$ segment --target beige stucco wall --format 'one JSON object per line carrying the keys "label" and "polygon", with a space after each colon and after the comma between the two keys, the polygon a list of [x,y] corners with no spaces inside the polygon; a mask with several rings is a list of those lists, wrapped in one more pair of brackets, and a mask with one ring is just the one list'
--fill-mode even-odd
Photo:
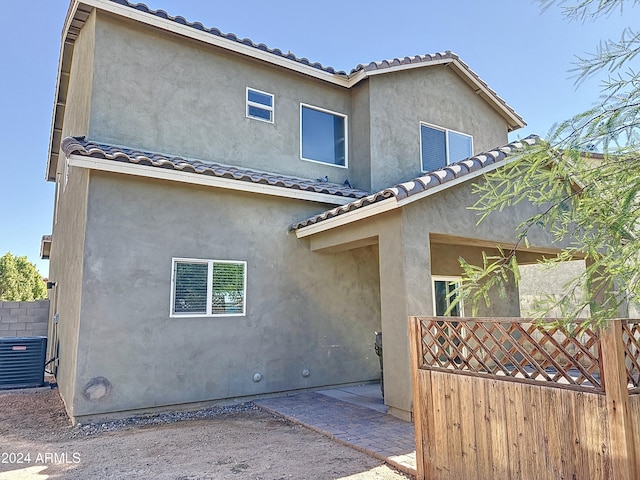
{"label": "beige stucco wall", "polygon": [[[49,293],[51,301],[48,335],[49,342],[48,349],[50,360],[55,355],[58,341],[62,353],[58,361],[57,380],[61,396],[66,405],[68,412],[72,415],[75,407],[74,398],[79,323],[82,308],[81,304],[86,203],[88,183],[88,172],[71,168],[65,186],[65,162],[63,156],[57,167],[56,201],[52,231],[53,239],[50,256],[49,277],[56,285]],[[64,113],[63,135],[87,135],[92,91],[92,66],[95,42],[94,35],[95,15],[91,14],[76,40]],[[54,323],[54,314],[57,314],[58,324]]]}
{"label": "beige stucco wall", "polygon": [[507,144],[507,123],[501,116],[452,70],[445,66],[433,66],[426,68],[417,68],[370,77],[371,141],[371,176],[372,190],[376,191],[421,175],[420,138],[420,121],[465,133],[473,136],[474,154]]}
{"label": "beige stucco wall", "polygon": [[[515,229],[521,221],[538,211],[534,206],[524,203],[489,216],[477,226],[477,212],[467,209],[477,201],[472,192],[472,182],[465,182],[400,208],[311,236],[309,241],[311,250],[318,252],[339,252],[366,241],[379,243],[381,313],[384,351],[385,401],[393,414],[409,419],[412,403],[407,317],[411,315],[433,315],[432,275],[460,275],[458,260],[460,256],[471,262],[479,263],[483,249],[490,254],[496,253],[489,245],[512,245],[515,240]],[[506,297],[500,297],[496,292],[492,295],[490,308],[481,305],[478,315],[511,317],[520,315],[519,293],[514,281],[509,283]],[[524,264],[534,262],[541,252],[548,252],[562,244],[554,245],[549,234],[541,229],[532,231],[530,235],[531,252],[519,252]],[[457,244],[442,242],[448,237],[456,237]]]}
{"label": "beige stucco wall", "polygon": [[[67,187],[61,191],[51,255],[51,278],[59,283],[54,292],[52,313],[59,313],[58,333],[64,355],[60,360],[59,383],[69,412],[76,416],[373,379],[377,376],[377,358],[372,354],[373,332],[382,327],[387,342],[401,347],[407,345],[406,316],[430,309],[429,273],[431,269],[428,238],[434,227],[432,212],[450,222],[447,231],[473,236],[468,219],[447,217],[448,201],[463,205],[469,198],[447,198],[432,211],[411,207],[362,223],[368,232],[346,251],[318,253],[310,243],[285,232],[288,225],[334,206],[101,174],[72,167]],[[376,76],[349,90],[104,13],[90,16],[75,43],[62,135],[86,135],[95,141],[310,178],[328,177],[331,182],[342,183],[347,176],[355,187],[374,190],[420,175],[420,120],[472,134],[476,152],[506,143],[506,122],[449,68],[429,67]],[[249,263],[248,315],[243,319],[168,319],[171,257],[248,259]],[[349,138],[348,169],[300,160],[300,103],[308,104],[348,115]],[[387,379],[389,406],[408,412],[411,401],[404,372],[408,366],[408,348],[385,349],[385,360],[398,377]],[[246,86],[275,94],[274,124],[245,118]],[[102,400],[85,399],[87,386],[99,376],[108,379],[113,388]],[[298,375],[304,367],[313,372],[307,380]],[[259,384],[251,380],[257,371],[265,377]]]}
{"label": "beige stucco wall", "polygon": [[370,120],[371,116],[370,107],[370,90],[368,81],[364,81],[351,89],[352,105],[352,114],[350,124],[351,133],[350,137],[351,151],[351,158],[349,172],[350,183],[354,186],[362,189],[366,191],[371,191],[371,137]]}
{"label": "beige stucco wall", "polygon": [[[310,178],[328,176],[330,181],[342,184],[347,177],[355,187],[376,191],[420,175],[420,122],[427,122],[473,135],[475,153],[507,144],[507,122],[451,69],[443,66],[432,66],[373,76],[351,89],[333,85],[208,45],[99,13],[96,25],[95,71],[89,136],[93,139],[115,144]],[[348,116],[348,168],[300,160],[300,103],[308,104]],[[245,118],[246,87],[275,94],[274,124]]]}
{"label": "beige stucco wall", "polygon": [[[375,332],[381,329],[377,246],[369,246],[336,255],[313,254],[304,241],[287,231],[287,225],[301,215],[307,215],[327,206],[289,199],[96,173],[91,176],[84,257],[83,298],[77,360],[76,417],[126,410],[230,398],[321,386],[374,380],[379,377],[379,362],[374,350]],[[247,261],[247,313],[245,317],[193,318],[169,318],[172,257]],[[103,398],[87,399],[87,388],[100,377],[108,380],[113,389]],[[255,372],[263,375],[261,382],[253,382]],[[307,379],[300,373],[306,368],[311,372]]]}
{"label": "beige stucco wall", "polygon": [[[351,97],[350,90],[306,77],[208,45],[135,24],[100,13],[96,28],[96,55],[90,137],[100,141],[210,161],[311,178],[319,178],[327,175],[332,182],[341,183],[350,175],[347,168],[300,160],[300,102],[347,115],[351,122]],[[245,102],[247,86],[275,95],[274,124],[247,118]],[[349,165],[357,161],[349,151]]]}

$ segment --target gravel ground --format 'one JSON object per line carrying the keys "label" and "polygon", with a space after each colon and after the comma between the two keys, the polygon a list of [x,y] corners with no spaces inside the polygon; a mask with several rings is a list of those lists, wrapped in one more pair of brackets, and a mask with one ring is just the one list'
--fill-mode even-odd
{"label": "gravel ground", "polygon": [[265,412],[250,403],[226,407],[218,407],[189,412],[179,412],[132,418],[110,422],[71,426],[56,389],[26,393],[0,393],[0,480],[41,479],[69,479],[104,478],[197,480],[202,479],[290,479],[397,480],[409,478],[367,455],[334,442],[318,433]]}
{"label": "gravel ground", "polygon": [[77,424],[71,431],[71,436],[74,437],[80,435],[88,436],[111,431],[117,431],[129,428],[152,425],[163,425],[188,420],[195,420],[208,419],[227,414],[235,414],[243,412],[256,411],[261,410],[250,402],[237,405],[216,407],[209,408],[188,412],[172,412],[146,416],[132,417],[115,421],[100,423]]}

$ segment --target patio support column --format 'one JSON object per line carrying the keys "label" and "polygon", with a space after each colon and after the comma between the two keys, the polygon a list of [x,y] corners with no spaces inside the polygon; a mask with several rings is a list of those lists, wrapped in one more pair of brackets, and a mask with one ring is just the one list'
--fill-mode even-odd
{"label": "patio support column", "polygon": [[404,251],[405,247],[402,234],[402,217],[398,214],[388,215],[389,224],[380,232],[379,243],[380,290],[381,302],[381,318],[383,338],[383,350],[385,397],[385,403],[389,408],[389,413],[399,418],[411,421],[412,397],[409,343],[409,338],[407,326],[407,293],[405,273]]}

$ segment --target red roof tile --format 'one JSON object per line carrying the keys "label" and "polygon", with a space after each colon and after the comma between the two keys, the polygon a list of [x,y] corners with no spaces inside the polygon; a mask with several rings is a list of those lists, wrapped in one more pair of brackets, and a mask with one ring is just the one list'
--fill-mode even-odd
{"label": "red roof tile", "polygon": [[525,139],[485,152],[418,177],[351,202],[342,206],[334,208],[292,225],[289,230],[294,230],[316,224],[325,220],[356,210],[392,197],[401,200],[463,177],[501,161],[519,152],[525,147],[537,144],[540,140],[538,136],[532,135]]}
{"label": "red roof tile", "polygon": [[175,156],[171,156],[89,141],[82,137],[67,137],[62,141],[61,148],[66,156],[77,155],[88,157],[162,168],[241,181],[261,184],[357,199],[367,196],[369,192],[334,183],[272,173],[216,163],[209,163]]}

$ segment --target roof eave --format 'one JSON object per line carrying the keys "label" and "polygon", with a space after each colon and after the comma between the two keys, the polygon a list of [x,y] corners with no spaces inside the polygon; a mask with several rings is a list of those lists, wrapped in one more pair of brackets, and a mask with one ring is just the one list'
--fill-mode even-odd
{"label": "roof eave", "polygon": [[449,57],[436,60],[430,60],[427,62],[419,62],[390,66],[378,69],[370,70],[361,70],[350,77],[350,86],[354,85],[368,77],[412,69],[421,68],[439,65],[448,65],[468,84],[474,89],[475,93],[479,95],[504,117],[507,122],[509,132],[525,127],[526,123],[523,118],[519,115],[498,96],[493,92],[482,82],[476,77],[464,63],[453,57]]}
{"label": "roof eave", "polygon": [[79,0],[75,0],[70,6],[61,35],[61,45],[55,91],[55,97],[51,126],[49,147],[45,177],[46,181],[55,181],[58,161],[60,153],[60,144],[62,140],[62,131],[66,102],[66,97],[69,84],[69,78],[75,39],[93,9]]}
{"label": "roof eave", "polygon": [[104,172],[123,174],[153,179],[173,181],[188,184],[199,185],[246,192],[310,201],[340,206],[352,202],[353,198],[344,196],[283,187],[261,183],[255,183],[227,178],[157,167],[153,166],[134,164],[82,155],[72,154],[68,156],[69,166]]}

